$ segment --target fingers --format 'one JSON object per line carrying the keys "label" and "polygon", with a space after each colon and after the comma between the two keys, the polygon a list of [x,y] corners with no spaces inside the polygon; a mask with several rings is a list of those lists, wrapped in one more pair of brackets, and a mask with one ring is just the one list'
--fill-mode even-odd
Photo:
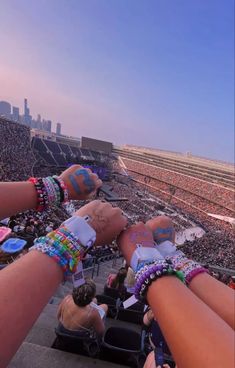
{"label": "fingers", "polygon": [[150,353],[149,353],[146,360],[143,368],[156,368],[154,353],[153,351]]}
{"label": "fingers", "polygon": [[175,238],[175,234],[173,222],[172,222],[171,218],[170,218],[166,216],[158,216],[152,219],[151,219],[146,222],[146,226],[153,232],[154,240],[158,243],[160,243],[167,240],[174,242]]}

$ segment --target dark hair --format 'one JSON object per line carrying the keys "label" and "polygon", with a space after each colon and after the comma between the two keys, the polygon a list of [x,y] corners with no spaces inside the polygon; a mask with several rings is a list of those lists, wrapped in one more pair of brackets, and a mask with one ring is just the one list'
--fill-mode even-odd
{"label": "dark hair", "polygon": [[121,268],[120,268],[115,278],[112,282],[110,286],[113,288],[118,289],[124,285],[124,281],[127,275],[127,270],[123,267]]}
{"label": "dark hair", "polygon": [[96,286],[94,282],[91,279],[87,279],[84,284],[78,287],[73,289],[72,296],[75,304],[81,307],[83,307],[87,305],[92,301],[95,296],[96,292]]}

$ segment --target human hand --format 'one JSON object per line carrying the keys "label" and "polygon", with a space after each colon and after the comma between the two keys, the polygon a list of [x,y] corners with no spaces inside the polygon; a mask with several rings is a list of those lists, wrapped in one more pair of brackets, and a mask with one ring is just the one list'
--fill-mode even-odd
{"label": "human hand", "polygon": [[155,358],[154,353],[154,351],[153,351],[149,353],[146,360],[143,368],[156,368]]}
{"label": "human hand", "polygon": [[[149,353],[146,360],[143,368],[162,368],[158,365],[157,367],[156,365],[154,353],[154,351],[153,351]],[[163,368],[169,368],[171,367],[167,364],[163,364]],[[176,366],[175,368],[177,368]]]}
{"label": "human hand", "polygon": [[175,233],[174,226],[172,221],[169,217],[165,216],[158,216],[152,219],[151,219],[146,222],[146,226],[153,232],[153,236],[156,243],[159,244],[167,240],[173,243],[174,243],[175,239]]}
{"label": "human hand", "polygon": [[60,177],[65,183],[67,187],[69,194],[69,199],[80,200],[86,199],[91,197],[102,184],[102,182],[96,174],[92,173],[90,169],[86,169],[79,165],[73,165],[60,174]]}
{"label": "human hand", "polygon": [[111,206],[111,204],[97,200],[95,200],[82,207],[77,211],[76,211],[75,215],[83,217],[88,215],[90,218],[89,224],[96,232],[96,240],[95,245],[103,245],[110,244],[120,233],[125,227],[127,223],[127,219],[123,216],[120,208],[115,208]]}
{"label": "human hand", "polygon": [[129,265],[137,244],[141,244],[144,247],[154,247],[154,241],[153,237],[152,232],[144,223],[140,223],[131,226],[123,232],[121,234],[118,238],[117,243],[127,263],[127,265]]}

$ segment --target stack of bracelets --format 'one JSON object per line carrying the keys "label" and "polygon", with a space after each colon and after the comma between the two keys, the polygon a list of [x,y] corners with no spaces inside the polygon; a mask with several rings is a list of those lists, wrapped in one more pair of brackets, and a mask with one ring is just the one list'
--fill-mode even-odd
{"label": "stack of bracelets", "polygon": [[177,251],[176,253],[171,256],[166,257],[166,261],[167,259],[171,263],[173,268],[178,271],[182,272],[184,275],[185,281],[188,286],[194,277],[201,273],[208,273],[208,270],[203,267],[198,263],[194,261],[189,259],[185,256],[183,252],[179,252]]}
{"label": "stack of bracelets", "polygon": [[136,299],[146,302],[146,294],[149,286],[156,280],[164,276],[170,275],[174,275],[178,278],[184,283],[184,276],[182,272],[174,270],[170,262],[169,262],[164,259],[157,259],[151,263],[143,265],[136,273],[135,277],[136,281],[135,290],[135,295]]}
{"label": "stack of bracelets", "polygon": [[78,263],[82,260],[83,248],[77,237],[72,233],[64,226],[62,226],[56,230],[49,233],[45,236],[35,239],[34,246],[29,249],[32,250],[37,250],[51,257],[62,268],[65,278],[72,275],[76,271]]}
{"label": "stack of bracelets", "polygon": [[51,176],[44,178],[36,178],[32,177],[27,180],[33,183],[37,193],[37,205],[36,210],[41,212],[45,210],[49,205],[54,204],[57,206],[64,202],[68,201],[68,191],[64,182],[60,177],[56,176]]}
{"label": "stack of bracelets", "polygon": [[137,271],[135,277],[136,281],[135,290],[135,296],[137,300],[143,301],[147,304],[146,297],[147,291],[149,286],[156,280],[164,276],[170,275],[174,275],[184,283],[189,284],[195,276],[201,273],[209,272],[198,263],[188,259],[181,251],[180,254],[174,254],[174,255],[166,257],[166,259],[158,259],[150,263],[146,264],[142,264]]}

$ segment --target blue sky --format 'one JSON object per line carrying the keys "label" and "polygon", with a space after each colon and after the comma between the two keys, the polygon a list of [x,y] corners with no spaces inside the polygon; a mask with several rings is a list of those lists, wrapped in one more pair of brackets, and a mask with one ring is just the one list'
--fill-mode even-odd
{"label": "blue sky", "polygon": [[234,0],[65,0],[0,0],[0,100],[7,100],[13,104],[22,107],[24,97],[28,97],[32,114],[41,113],[44,117],[63,124],[63,133],[77,136],[84,135],[110,140],[117,144],[127,143],[185,152],[190,151],[195,154],[230,161],[234,159]]}

